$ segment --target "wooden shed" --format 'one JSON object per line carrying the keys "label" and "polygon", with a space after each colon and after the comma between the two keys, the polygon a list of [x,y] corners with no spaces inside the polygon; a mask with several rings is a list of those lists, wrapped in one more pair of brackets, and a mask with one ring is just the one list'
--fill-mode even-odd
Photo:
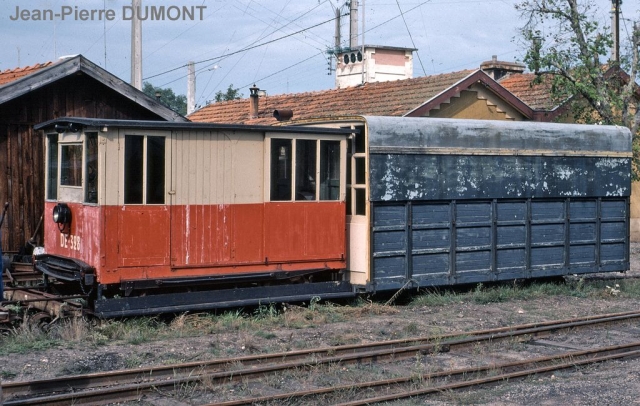
{"label": "wooden shed", "polygon": [[42,133],[32,130],[35,124],[61,117],[73,116],[78,117],[182,121],[186,119],[83,57],[79,55],[54,62],[0,72],[0,202],[8,201],[10,205],[2,231],[2,248],[6,251],[17,251],[36,233],[44,202],[44,154]]}

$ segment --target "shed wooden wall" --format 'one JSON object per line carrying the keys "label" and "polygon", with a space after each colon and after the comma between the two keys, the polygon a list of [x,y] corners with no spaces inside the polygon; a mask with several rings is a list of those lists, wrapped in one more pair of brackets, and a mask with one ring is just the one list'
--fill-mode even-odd
{"label": "shed wooden wall", "polygon": [[[18,251],[35,232],[40,217],[43,213],[45,176],[43,133],[33,130],[33,125],[59,117],[83,117],[117,119],[163,120],[160,116],[124,97],[112,89],[84,74],[80,73],[60,80],[0,105],[0,205],[7,201],[10,205],[2,230],[2,251]],[[51,213],[44,213],[44,224]]]}

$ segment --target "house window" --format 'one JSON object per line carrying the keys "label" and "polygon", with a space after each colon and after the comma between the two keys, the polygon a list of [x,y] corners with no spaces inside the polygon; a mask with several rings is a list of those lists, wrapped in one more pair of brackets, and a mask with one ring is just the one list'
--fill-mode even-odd
{"label": "house window", "polygon": [[82,186],[82,144],[65,144],[61,146],[61,173],[60,186],[71,186],[78,187]]}
{"label": "house window", "polygon": [[125,135],[124,188],[124,204],[164,204],[165,188],[165,137],[130,135]]}
{"label": "house window", "polygon": [[340,179],[340,155],[341,145],[340,141],[298,139],[294,140],[272,138],[271,143],[270,159],[271,163],[270,172],[271,176],[270,201],[298,201],[339,200],[341,188]]}
{"label": "house window", "polygon": [[85,193],[85,203],[98,203],[98,174],[97,170],[98,156],[98,148],[97,133],[86,133],[85,136],[86,153],[85,160],[85,174],[86,178]]}
{"label": "house window", "polygon": [[58,134],[47,134],[48,144],[48,156],[47,179],[47,199],[52,200],[57,200],[58,167]]}

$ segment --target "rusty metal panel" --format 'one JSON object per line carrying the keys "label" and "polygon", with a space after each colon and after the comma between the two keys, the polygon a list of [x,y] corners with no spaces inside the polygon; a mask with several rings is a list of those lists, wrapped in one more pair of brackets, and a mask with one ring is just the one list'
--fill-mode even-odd
{"label": "rusty metal panel", "polygon": [[433,286],[608,271],[623,271],[629,269],[628,210],[629,198],[597,198],[463,200],[383,203],[374,203],[372,209],[372,282],[378,290],[398,288],[409,282],[413,286]]}

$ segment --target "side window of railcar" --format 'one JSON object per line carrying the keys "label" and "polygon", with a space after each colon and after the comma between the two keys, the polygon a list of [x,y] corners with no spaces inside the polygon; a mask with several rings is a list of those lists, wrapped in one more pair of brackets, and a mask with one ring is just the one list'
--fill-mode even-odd
{"label": "side window of railcar", "polygon": [[165,138],[156,136],[125,135],[124,193],[124,204],[164,204],[165,194]]}
{"label": "side window of railcar", "polygon": [[47,134],[48,144],[48,157],[47,180],[47,199],[52,200],[57,200],[58,165],[58,134]]}
{"label": "side window of railcar", "polygon": [[270,201],[291,201],[340,200],[340,141],[299,139],[295,140],[273,138],[271,142],[270,158],[271,162],[270,175],[271,175],[270,196]]}
{"label": "side window of railcar", "polygon": [[61,146],[61,159],[60,186],[73,186],[78,187],[82,186],[82,144],[65,144]]}
{"label": "side window of railcar", "polygon": [[85,140],[86,145],[85,154],[85,174],[86,178],[85,195],[85,203],[98,203],[98,178],[97,174],[98,168],[97,166],[98,162],[98,148],[97,133],[85,133]]}

